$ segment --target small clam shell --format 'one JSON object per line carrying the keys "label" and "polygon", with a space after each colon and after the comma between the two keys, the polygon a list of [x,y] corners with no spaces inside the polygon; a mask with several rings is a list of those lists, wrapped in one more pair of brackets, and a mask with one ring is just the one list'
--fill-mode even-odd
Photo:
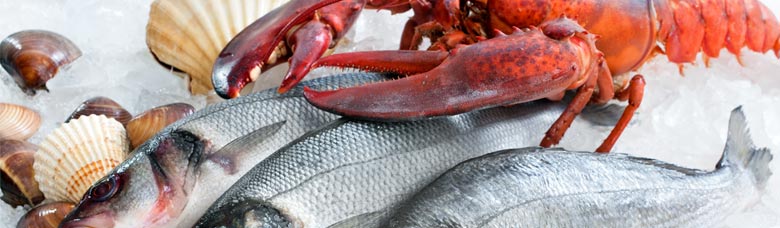
{"label": "small clam shell", "polygon": [[176,121],[193,113],[195,108],[190,105],[185,103],[173,103],[148,110],[132,119],[127,126],[127,130],[130,140],[132,148],[135,148],[153,136],[165,127]]}
{"label": "small clam shell", "polygon": [[108,98],[104,97],[94,97],[84,102],[76,108],[76,109],[68,118],[65,122],[67,123],[72,119],[76,119],[82,116],[95,115],[104,115],[110,118],[114,118],[115,119],[124,125],[126,125],[132,117],[132,115],[120,105],[114,101]]}
{"label": "small clam shell", "polygon": [[36,89],[42,89],[46,90],[45,83],[56,75],[60,68],[65,66],[81,56],[81,52],[76,45],[66,38],[58,34],[52,32],[40,30],[27,30],[15,33],[4,39],[0,44],[0,63],[3,67],[14,79],[19,86],[29,95],[34,95]]}
{"label": "small clam shell", "polygon": [[126,133],[121,123],[115,120],[102,115],[92,115],[81,117],[63,125],[56,129],[44,139],[35,155],[34,169],[35,173],[35,178],[46,198],[56,201],[78,202],[91,185],[124,160],[129,151]]}
{"label": "small clam shell", "polygon": [[25,140],[35,134],[40,126],[41,118],[37,112],[23,106],[12,104],[0,103],[0,139],[4,139]]}
{"label": "small clam shell", "polygon": [[26,205],[35,205],[41,202],[44,198],[43,194],[38,187],[38,183],[34,178],[33,164],[34,158],[34,153],[37,149],[35,145],[23,141],[13,140],[0,140],[0,186],[3,192],[2,200],[13,206]]}
{"label": "small clam shell", "polygon": [[146,29],[146,42],[156,59],[164,65],[174,67],[190,75],[190,89],[193,94],[205,94],[213,91],[211,79],[212,67],[219,53],[233,37],[250,24],[262,16],[276,8],[290,1],[288,0],[228,0],[224,1],[204,0],[155,0],[151,6],[148,23]]}
{"label": "small clam shell", "polygon": [[49,203],[38,206],[27,212],[20,220],[17,224],[17,228],[57,228],[61,222],[74,207],[74,203],[62,202],[52,202],[54,203]]}

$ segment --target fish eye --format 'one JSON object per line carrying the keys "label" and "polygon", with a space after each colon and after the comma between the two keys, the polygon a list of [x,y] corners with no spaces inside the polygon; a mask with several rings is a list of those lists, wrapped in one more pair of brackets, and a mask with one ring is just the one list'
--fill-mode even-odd
{"label": "fish eye", "polygon": [[90,199],[96,202],[102,202],[107,200],[111,198],[118,192],[119,188],[119,184],[116,175],[112,175],[112,176],[96,185],[90,189],[89,195]]}

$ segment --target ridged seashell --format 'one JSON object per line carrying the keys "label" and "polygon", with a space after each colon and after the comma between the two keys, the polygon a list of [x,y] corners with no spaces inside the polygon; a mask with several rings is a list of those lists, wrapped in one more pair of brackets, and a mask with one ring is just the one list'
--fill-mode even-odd
{"label": "ridged seashell", "polygon": [[41,118],[37,112],[23,106],[5,103],[0,103],[0,139],[26,140],[36,133],[40,126]]}
{"label": "ridged seashell", "polygon": [[35,205],[41,202],[45,198],[39,189],[38,184],[34,177],[33,165],[34,159],[34,154],[37,149],[35,145],[23,141],[15,140],[0,140],[0,187],[3,193],[2,200],[13,206],[26,205]]}
{"label": "ridged seashell", "polygon": [[120,105],[113,100],[105,97],[99,96],[87,100],[77,107],[75,110],[68,118],[65,122],[67,123],[72,119],[76,119],[81,116],[96,115],[104,115],[110,118],[114,118],[125,126],[133,116],[129,112]]}
{"label": "ridged seashell", "polygon": [[74,203],[62,202],[56,202],[52,203],[49,203],[38,206],[27,212],[20,220],[17,224],[16,228],[57,228],[61,222],[74,207]]}
{"label": "ridged seashell", "polygon": [[290,0],[218,0],[156,0],[152,3],[147,28],[146,42],[151,51],[161,63],[174,67],[190,75],[190,92],[197,94],[203,94],[213,91],[211,79],[212,68],[217,56],[230,40],[244,28],[265,14]]}
{"label": "ridged seashell", "polygon": [[137,116],[130,121],[126,127],[132,148],[135,148],[153,136],[165,127],[176,121],[193,113],[194,111],[194,107],[185,103],[173,103],[148,110]]}
{"label": "ridged seashell", "polygon": [[41,89],[46,90],[45,83],[56,75],[60,68],[65,66],[81,56],[81,52],[75,44],[63,36],[49,31],[39,30],[25,30],[13,34],[3,40],[0,44],[0,63],[13,78],[23,91],[30,95],[34,95],[37,89]]}
{"label": "ridged seashell", "polygon": [[44,139],[35,155],[35,161],[34,165],[35,177],[41,190],[46,198],[56,201],[78,202],[91,185],[124,160],[129,150],[125,129],[119,121],[100,115],[92,115],[81,117],[63,125],[56,129]]}

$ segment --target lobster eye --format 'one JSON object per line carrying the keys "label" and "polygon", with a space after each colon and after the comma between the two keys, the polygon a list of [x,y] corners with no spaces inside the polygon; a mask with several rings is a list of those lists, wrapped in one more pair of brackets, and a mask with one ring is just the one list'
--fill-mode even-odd
{"label": "lobster eye", "polygon": [[102,202],[107,200],[114,196],[118,191],[119,188],[116,174],[111,176],[111,177],[99,183],[90,189],[89,195],[90,199],[96,202]]}

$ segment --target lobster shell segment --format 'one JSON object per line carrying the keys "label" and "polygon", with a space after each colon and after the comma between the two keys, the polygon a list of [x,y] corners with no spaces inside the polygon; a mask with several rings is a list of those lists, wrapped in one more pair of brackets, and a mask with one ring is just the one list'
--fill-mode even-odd
{"label": "lobster shell segment", "polygon": [[766,37],[763,48],[760,52],[765,52],[773,49],[776,53],[780,52],[780,47],[776,46],[780,43],[780,23],[776,17],[772,13],[765,5],[761,5],[762,13],[766,18],[766,26],[767,30],[766,33]]}
{"label": "lobster shell segment", "polygon": [[765,33],[768,28],[766,26],[766,15],[763,15],[761,8],[761,4],[756,0],[744,0],[747,17],[747,30],[745,36],[747,37],[746,42],[747,47],[754,51],[759,52],[762,50],[764,41],[766,38]]}
{"label": "lobster shell segment", "polygon": [[[709,26],[705,26],[704,31],[705,36],[702,45],[702,50],[707,56],[718,57],[721,50],[725,45],[728,32],[728,26],[722,26],[729,20],[726,13],[726,0],[703,0],[701,4],[713,10],[702,10],[702,16],[705,25],[711,25]],[[710,26],[712,25],[721,25],[719,26]]]}
{"label": "lobster shell segment", "polygon": [[[772,50],[780,57],[780,25],[775,15],[762,4],[756,0],[669,0],[666,5],[663,0],[655,0],[657,4],[657,14],[662,26],[659,31],[669,31],[668,34],[660,32],[658,38],[666,44],[666,53],[670,61],[677,63],[686,63],[695,61],[697,52],[701,49],[708,57],[718,57],[720,49],[725,48],[735,55],[739,55],[742,48],[747,47],[753,51],[763,53]],[[662,23],[669,20],[674,23]]]}

